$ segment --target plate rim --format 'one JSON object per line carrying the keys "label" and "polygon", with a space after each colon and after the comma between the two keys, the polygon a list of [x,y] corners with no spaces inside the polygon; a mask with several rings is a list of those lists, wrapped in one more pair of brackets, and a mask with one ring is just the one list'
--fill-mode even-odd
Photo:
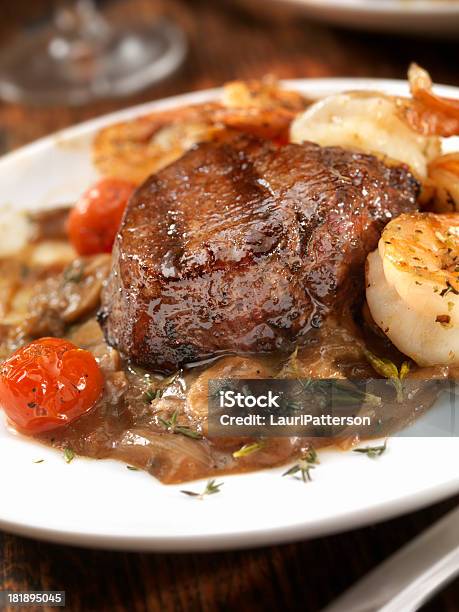
{"label": "plate rim", "polygon": [[[384,522],[427,507],[447,499],[459,491],[459,475],[457,480],[438,484],[434,490],[422,491],[403,499],[403,504],[397,499],[389,500],[370,510],[364,508],[345,515],[337,523],[335,517],[330,517],[323,521],[308,527],[305,534],[305,523],[298,523],[288,526],[247,530],[240,530],[236,532],[222,534],[218,533],[185,535],[150,536],[140,535],[108,535],[90,531],[82,532],[34,526],[29,526],[11,521],[5,521],[0,518],[0,530],[23,537],[27,537],[56,544],[111,551],[169,553],[218,552],[266,547],[308,540],[318,537],[326,537]],[[236,478],[246,474],[225,476]]]}
{"label": "plate rim", "polygon": [[364,12],[370,14],[384,14],[388,16],[425,16],[432,15],[436,16],[459,15],[459,4],[448,0],[414,0],[410,3],[391,0],[372,0],[369,2],[366,0],[326,0],[325,5],[323,0],[287,0],[288,2],[299,6],[320,8],[324,11],[338,10],[344,13]]}

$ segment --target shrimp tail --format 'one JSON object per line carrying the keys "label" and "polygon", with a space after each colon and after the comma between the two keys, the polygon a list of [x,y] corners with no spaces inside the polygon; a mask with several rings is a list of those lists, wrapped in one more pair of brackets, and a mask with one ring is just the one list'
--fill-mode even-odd
{"label": "shrimp tail", "polygon": [[413,130],[425,136],[438,136],[447,137],[459,135],[459,101],[439,96],[432,91],[432,81],[429,73],[418,65],[414,63],[409,66],[408,74],[411,96],[409,100],[399,98],[399,103],[406,121]]}

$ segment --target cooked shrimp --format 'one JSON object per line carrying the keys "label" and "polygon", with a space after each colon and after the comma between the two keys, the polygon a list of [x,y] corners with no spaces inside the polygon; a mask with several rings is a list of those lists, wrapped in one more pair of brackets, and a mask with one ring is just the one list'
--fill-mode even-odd
{"label": "cooked shrimp", "polygon": [[129,121],[109,126],[101,130],[95,138],[93,153],[95,164],[102,174],[127,180],[138,183],[143,181],[146,177],[176,160],[196,143],[210,140],[228,129],[242,131],[268,138],[282,138],[287,140],[289,126],[296,114],[304,109],[307,103],[299,93],[281,89],[273,78],[260,81],[235,81],[227,84],[224,88],[221,102],[215,102],[160,111]]}
{"label": "cooked shrimp", "polygon": [[369,308],[375,322],[398,349],[422,366],[459,363],[459,214],[414,213],[402,215],[389,223],[383,232],[378,249],[369,255],[367,262],[367,284],[366,295]]}
{"label": "cooked shrimp", "polygon": [[222,103],[224,107],[218,119],[227,127],[257,135],[266,138],[283,138],[288,139],[288,130],[293,119],[306,107],[307,103],[303,96],[297,92],[282,89],[275,78],[268,76],[261,80],[241,81],[235,81],[225,84],[223,91]]}
{"label": "cooked shrimp", "polygon": [[197,142],[209,140],[217,130],[211,119],[220,105],[214,104],[206,104],[186,107],[158,112],[129,121],[108,126],[100,131],[96,136],[93,148],[94,164],[103,175],[140,183],[151,174],[172,162]]}
{"label": "cooked shrimp", "polygon": [[422,135],[412,130],[401,115],[396,98],[376,92],[362,92],[343,93],[330,96],[314,104],[292,122],[290,136],[292,142],[300,143],[309,140],[325,146],[334,145],[356,149],[406,163],[423,180],[427,175],[427,165],[429,161],[440,154],[441,150],[440,138]]}
{"label": "cooked shrimp", "polygon": [[429,137],[434,135],[447,137],[459,134],[459,100],[444,98],[433,93],[431,76],[426,71],[416,64],[411,64],[408,75],[412,99],[399,99],[399,104],[405,115],[406,120],[411,127],[419,133]]}
{"label": "cooked shrimp", "polygon": [[459,211],[459,153],[450,153],[436,158],[429,163],[428,171],[428,175],[434,190],[433,204],[435,211],[440,212]]}

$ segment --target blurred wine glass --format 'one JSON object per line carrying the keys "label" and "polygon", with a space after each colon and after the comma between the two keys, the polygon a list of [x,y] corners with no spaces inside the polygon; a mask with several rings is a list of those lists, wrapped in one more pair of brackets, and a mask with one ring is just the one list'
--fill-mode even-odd
{"label": "blurred wine glass", "polygon": [[52,22],[46,27],[22,34],[0,54],[0,97],[7,101],[37,104],[82,104],[98,98],[120,96],[131,94],[166,77],[180,65],[186,53],[186,42],[182,31],[172,22],[162,17],[150,24],[139,15],[124,22],[107,20],[97,8],[93,0],[62,0],[55,9]]}

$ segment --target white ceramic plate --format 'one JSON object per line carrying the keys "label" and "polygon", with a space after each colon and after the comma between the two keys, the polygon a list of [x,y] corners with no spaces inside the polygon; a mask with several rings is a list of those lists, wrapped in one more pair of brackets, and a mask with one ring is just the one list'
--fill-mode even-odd
{"label": "white ceramic plate", "polygon": [[459,0],[274,0],[277,4],[284,3],[292,5],[309,17],[342,26],[391,32],[401,32],[425,35],[446,34],[450,35],[457,34],[459,30]]}
{"label": "white ceramic plate", "polygon": [[[129,471],[123,463],[76,458],[70,465],[65,463],[61,454],[8,431],[0,416],[0,528],[16,533],[64,543],[121,549],[183,551],[237,548],[308,538],[375,522],[431,503],[459,491],[459,438],[393,438],[385,454],[375,461],[355,453],[327,451],[320,454],[321,463],[313,473],[314,481],[307,484],[289,477],[281,477],[284,468],[243,475],[223,476],[222,492],[201,501],[183,495],[179,489],[201,490],[206,482],[189,483],[183,486],[164,486],[145,473]],[[217,91],[208,91],[175,98],[134,108],[88,122],[39,141],[5,157],[0,162],[1,207],[37,208],[74,200],[97,175],[91,163],[90,146],[93,135],[101,126],[155,109],[211,99]],[[345,89],[378,89],[397,94],[407,94],[406,84],[395,81],[329,79],[287,82],[310,96],[319,97]],[[459,90],[443,86],[437,91],[451,97],[459,97]],[[459,149],[458,139],[451,139],[449,149]]]}

